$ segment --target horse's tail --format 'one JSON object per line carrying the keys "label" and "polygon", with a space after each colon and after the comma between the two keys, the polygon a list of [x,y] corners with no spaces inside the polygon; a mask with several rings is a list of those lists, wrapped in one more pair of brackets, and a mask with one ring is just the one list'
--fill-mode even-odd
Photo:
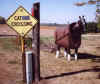
{"label": "horse's tail", "polygon": [[57,32],[55,30],[54,35],[54,42],[56,45],[57,39]]}

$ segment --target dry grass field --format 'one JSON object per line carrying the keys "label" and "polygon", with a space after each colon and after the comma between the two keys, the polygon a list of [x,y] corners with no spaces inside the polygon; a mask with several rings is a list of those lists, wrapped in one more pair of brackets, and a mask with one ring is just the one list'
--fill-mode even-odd
{"label": "dry grass field", "polygon": [[[97,34],[97,36],[83,36],[82,39],[82,44],[79,50],[79,54],[78,61],[74,61],[73,55],[71,61],[72,62],[68,62],[66,58],[63,57],[63,49],[60,56],[60,58],[56,59],[55,57],[55,53],[50,53],[49,51],[45,51],[44,48],[41,48],[40,53],[40,68],[42,80],[41,81],[39,84],[100,84],[100,36],[99,36],[100,34]],[[14,38],[6,38],[2,37],[1,39],[0,37],[0,84],[23,84],[22,81],[22,60],[20,48],[17,44],[16,46],[16,39]],[[49,41],[53,39],[53,34],[56,27],[52,27],[42,26],[40,31],[41,39],[44,43],[45,44],[49,46]],[[0,25],[0,32],[0,36],[2,33],[1,31],[8,31],[10,32],[5,32],[6,34],[9,33],[9,35],[16,35],[15,33],[11,33],[14,31],[7,29],[9,28],[5,25]],[[1,29],[5,29],[3,30],[1,30]],[[73,54],[73,50],[72,53]]]}
{"label": "dry grass field", "polygon": [[41,26],[40,29],[40,35],[44,37],[48,37],[53,36],[54,32],[56,28],[54,25],[54,27],[46,26]]}

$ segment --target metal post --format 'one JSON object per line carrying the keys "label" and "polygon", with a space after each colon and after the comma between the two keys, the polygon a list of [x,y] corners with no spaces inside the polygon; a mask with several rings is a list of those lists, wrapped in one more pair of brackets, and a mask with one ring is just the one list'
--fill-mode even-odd
{"label": "metal post", "polygon": [[32,84],[33,78],[32,63],[32,51],[27,51],[26,54],[26,76],[27,84]]}
{"label": "metal post", "polygon": [[34,16],[38,21],[38,22],[35,26],[35,28],[33,28],[33,37],[32,42],[33,54],[35,62],[33,63],[35,63],[34,65],[35,67],[34,68],[35,74],[34,72],[34,77],[35,83],[38,83],[40,80],[40,3],[39,2],[34,4],[33,3],[34,12]]}

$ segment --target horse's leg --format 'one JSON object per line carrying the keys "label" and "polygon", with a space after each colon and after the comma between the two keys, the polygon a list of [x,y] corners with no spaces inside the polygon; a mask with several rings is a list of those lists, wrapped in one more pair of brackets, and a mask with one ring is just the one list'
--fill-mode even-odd
{"label": "horse's leg", "polygon": [[78,54],[78,48],[75,48],[75,52],[74,57],[75,55],[75,59],[77,62]]}
{"label": "horse's leg", "polygon": [[72,60],[71,59],[70,50],[70,48],[67,49],[68,55],[68,61]]}
{"label": "horse's leg", "polygon": [[57,46],[56,57],[57,58],[59,58],[60,52],[60,46]]}
{"label": "horse's leg", "polygon": [[64,52],[64,56],[66,59],[67,53],[67,48],[65,48]]}

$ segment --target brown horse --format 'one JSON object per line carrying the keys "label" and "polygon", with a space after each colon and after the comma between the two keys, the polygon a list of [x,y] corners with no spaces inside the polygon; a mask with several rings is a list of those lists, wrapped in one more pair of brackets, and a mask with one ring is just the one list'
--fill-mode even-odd
{"label": "brown horse", "polygon": [[74,57],[75,55],[75,60],[77,60],[78,52],[78,48],[80,47],[81,43],[81,35],[84,29],[83,29],[85,25],[83,23],[82,19],[83,19],[85,18],[81,18],[79,15],[79,19],[81,19],[77,22],[75,22],[71,24],[67,25],[67,27],[65,28],[57,28],[54,34],[55,38],[55,43],[57,47],[56,56],[56,58],[58,58],[60,53],[60,49],[61,47],[65,48],[64,56],[66,56],[64,57],[68,56],[68,61],[70,61],[71,57],[70,53],[70,49],[75,49],[75,53]]}

